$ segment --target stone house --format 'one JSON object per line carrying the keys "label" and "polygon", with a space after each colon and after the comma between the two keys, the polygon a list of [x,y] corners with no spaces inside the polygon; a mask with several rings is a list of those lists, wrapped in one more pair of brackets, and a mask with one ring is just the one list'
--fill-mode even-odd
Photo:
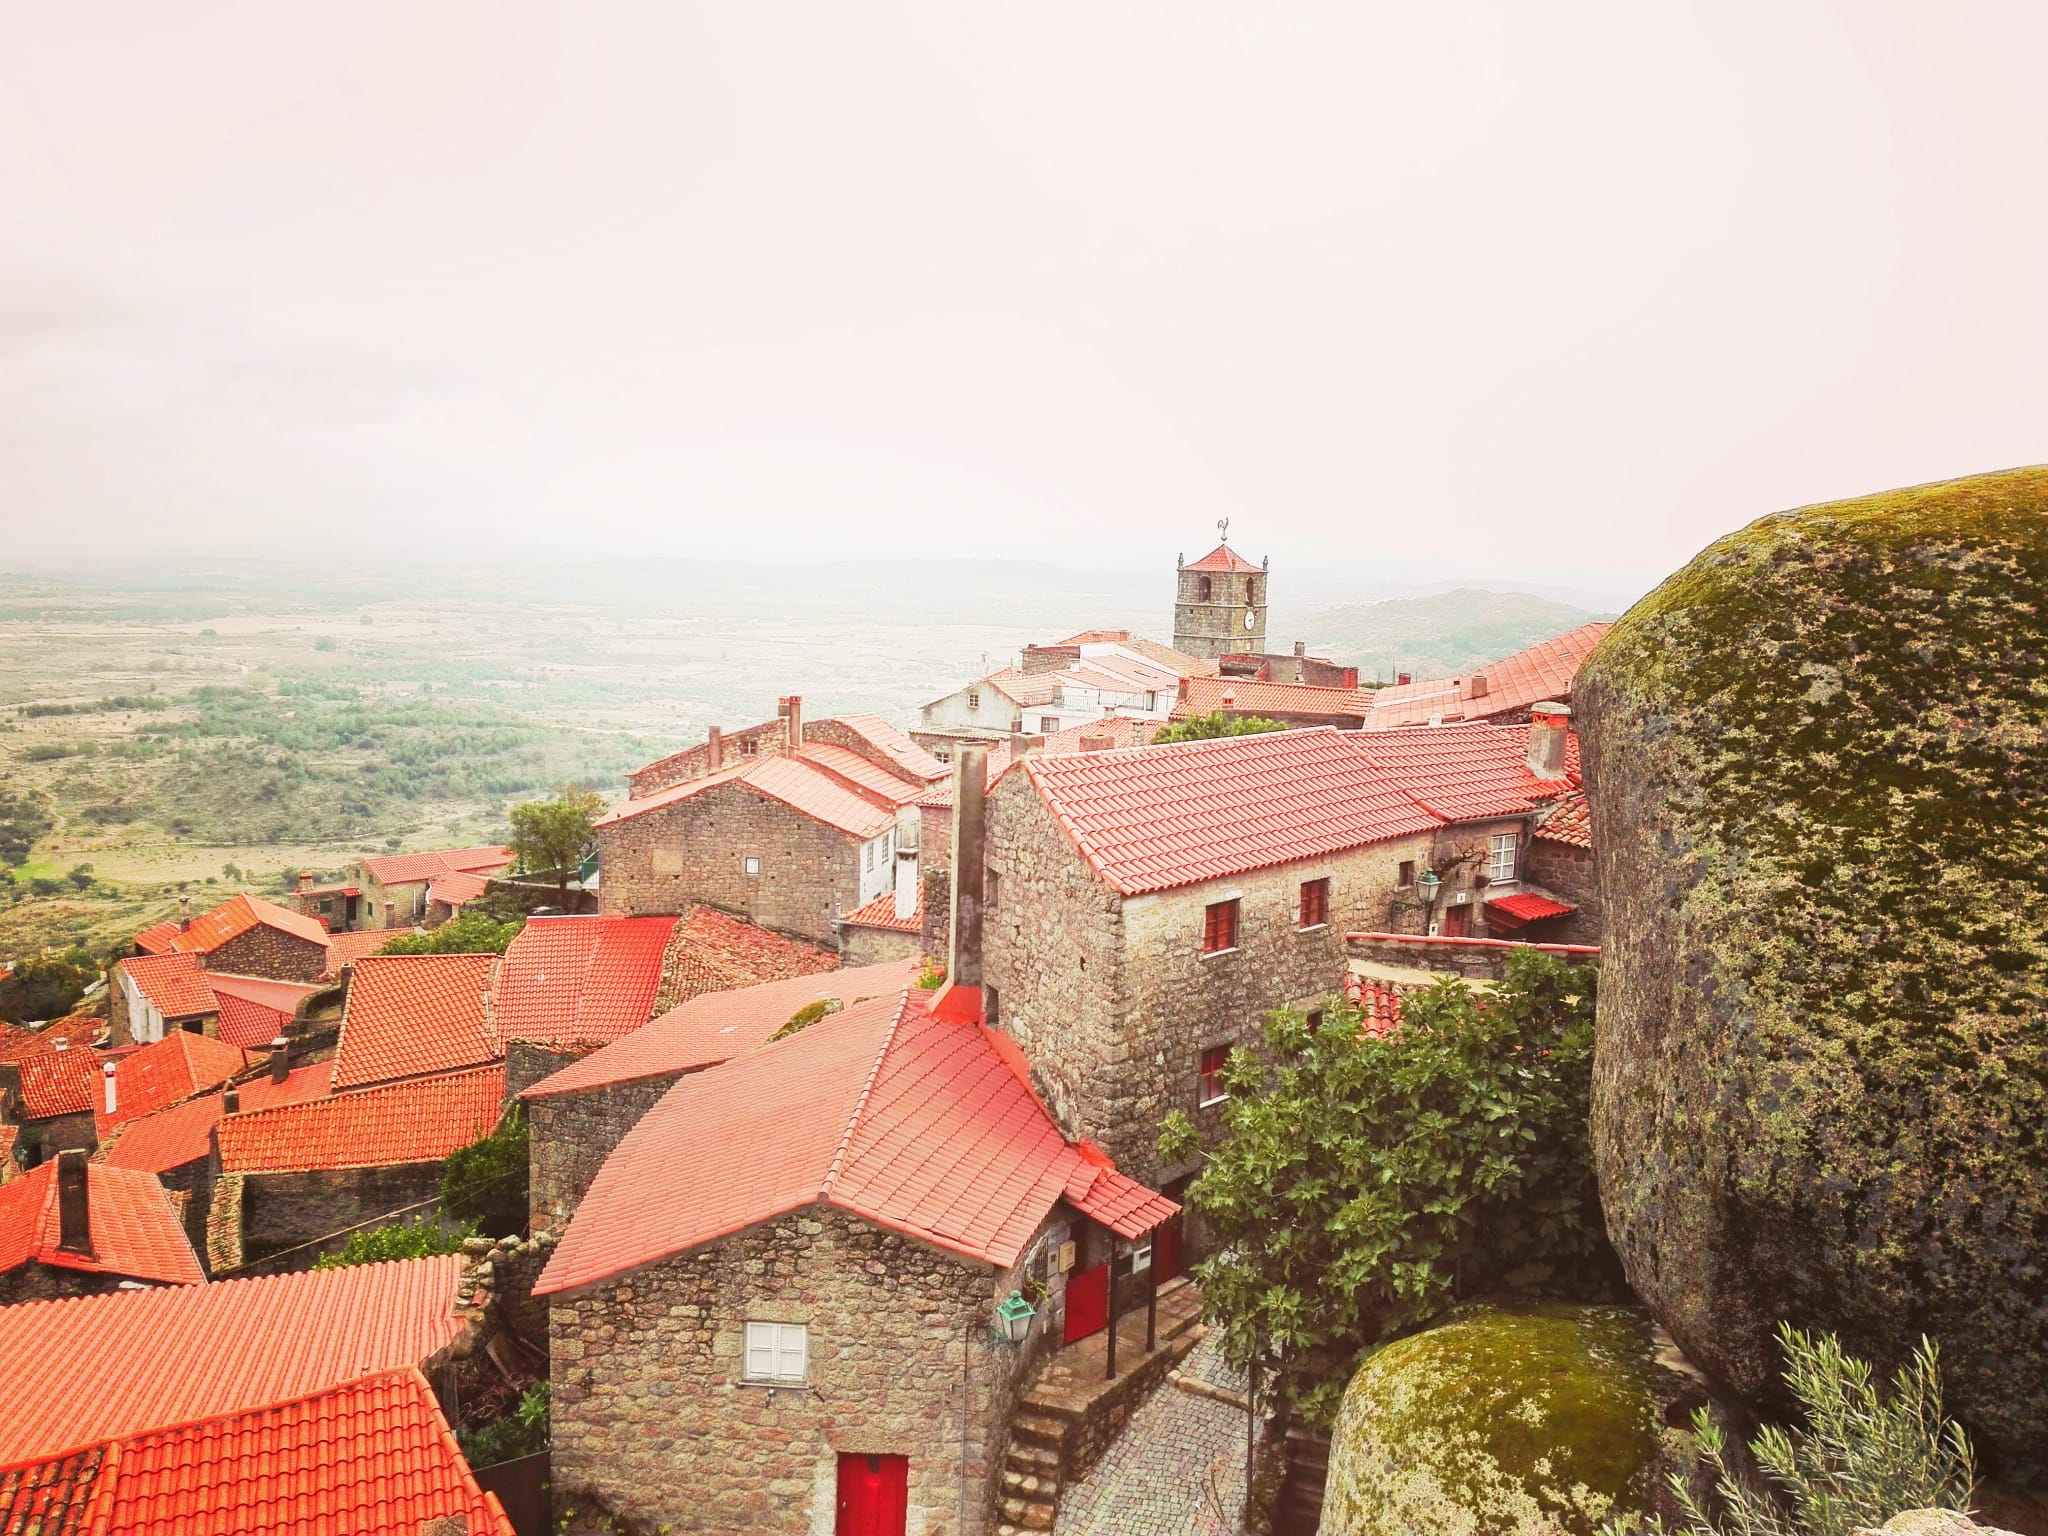
{"label": "stone house", "polygon": [[918,964],[899,961],[784,978],[734,989],[701,993],[664,1012],[652,1022],[576,1060],[521,1092],[530,1127],[532,1230],[560,1232],[606,1158],[638,1120],[683,1076],[721,1064],[764,1044],[793,1023],[801,1011],[821,1005],[834,1010],[878,996],[900,994],[915,981]]}
{"label": "stone house", "polygon": [[904,733],[880,717],[864,713],[811,721],[805,719],[801,696],[793,695],[779,699],[775,718],[734,732],[711,726],[705,742],[665,757],[628,774],[628,798],[637,799],[755,758],[788,756],[808,742],[842,747],[899,776],[928,783],[944,777],[945,768]]}
{"label": "stone house", "polygon": [[319,920],[246,894],[238,894],[197,918],[183,917],[158,924],[137,934],[134,947],[138,955],[194,954],[206,970],[305,983],[318,981],[329,969],[327,932]]}
{"label": "stone house", "polygon": [[1356,691],[1360,685],[1358,667],[1341,665],[1325,655],[1309,653],[1306,642],[1296,640],[1290,653],[1227,653],[1216,659],[1217,674],[1226,677]]}
{"label": "stone house", "polygon": [[151,1174],[91,1165],[84,1150],[66,1148],[51,1161],[0,1187],[0,1305],[103,1293],[130,1284],[161,1285],[197,1284],[205,1279],[198,1258],[160,1182]]}
{"label": "stone house", "polygon": [[[932,1536],[986,1532],[995,1524],[1011,1404],[1024,1366],[1060,1331],[1076,1253],[1145,1237],[1177,1209],[1059,1131],[1035,1096],[1013,1046],[971,1014],[946,1016],[914,989],[856,1004],[671,1087],[606,1158],[535,1289],[551,1301],[553,1473],[557,1489],[595,1499],[619,1517],[682,1531],[916,1530]],[[1041,1299],[1013,1345],[1002,1303],[1029,1290]]]}
{"label": "stone house", "polygon": [[167,954],[123,957],[109,968],[109,1034],[114,1045],[151,1043],[179,1030],[213,1036],[245,1048],[265,1047],[290,1024],[302,1002],[319,988],[310,984],[208,972],[195,953],[175,952]]}
{"label": "stone house", "polygon": [[1531,704],[1545,701],[1569,704],[1577,669],[1611,625],[1597,620],[1458,676],[1403,682],[1375,691],[1364,728],[1373,731],[1482,720],[1502,724],[1519,724],[1527,721]]}
{"label": "stone house", "polygon": [[90,1046],[77,1044],[67,1035],[51,1041],[46,1049],[28,1051],[0,1064],[0,1123],[13,1130],[11,1157],[18,1167],[34,1168],[58,1151],[71,1148],[91,1149],[97,1145],[94,1109],[102,1087],[101,1056]]}
{"label": "stone house", "polygon": [[174,1031],[157,1042],[105,1058],[93,1102],[95,1143],[103,1145],[127,1122],[212,1089],[242,1074],[253,1062],[250,1054],[221,1040],[189,1031]]}
{"label": "stone house", "polygon": [[1017,1041],[1060,1124],[1172,1193],[1191,1169],[1160,1167],[1154,1144],[1165,1114],[1183,1109],[1209,1134],[1220,1132],[1223,1096],[1216,1074],[1231,1047],[1255,1044],[1264,1014],[1283,1005],[1312,1010],[1344,984],[1347,931],[1484,931],[1494,901],[1530,894],[1521,863],[1539,811],[1577,786],[1566,731],[1556,722],[1537,731],[1482,725],[1372,736],[1319,728],[1063,757],[1028,757],[989,790],[982,904],[984,1001],[991,1020]]}
{"label": "stone house", "polygon": [[361,859],[353,868],[350,879],[336,887],[313,887],[310,876],[301,876],[301,890],[295,895],[302,908],[335,932],[405,930],[421,925],[436,926],[433,915],[435,886],[441,887],[444,912],[482,894],[490,876],[508,869],[515,860],[511,850],[500,844],[396,854]]}
{"label": "stone house", "polygon": [[777,748],[725,762],[720,742],[653,766],[633,776],[637,786],[716,760],[722,763],[616,806],[595,824],[602,910],[615,915],[674,913],[699,903],[738,915],[751,923],[822,945],[837,945],[839,919],[894,890],[897,849],[917,836],[915,801],[946,770],[905,739],[877,743],[875,727],[853,730],[845,720],[804,724],[799,699],[785,699],[781,733],[768,741]]}
{"label": "stone house", "polygon": [[993,746],[1015,734],[1049,737],[1085,728],[1107,716],[1118,715],[1160,726],[1168,720],[1181,682],[1190,676],[1213,675],[1218,663],[1182,654],[1124,631],[1087,631],[1051,646],[1025,646],[1019,665],[999,671],[924,705],[915,739],[943,761],[949,761],[955,743],[976,742]]}
{"label": "stone house", "polygon": [[1597,944],[1602,937],[1604,914],[1593,856],[1593,831],[1587,798],[1583,789],[1556,802],[1536,825],[1529,847],[1529,879],[1575,910],[1555,918],[1542,935],[1560,942]]}

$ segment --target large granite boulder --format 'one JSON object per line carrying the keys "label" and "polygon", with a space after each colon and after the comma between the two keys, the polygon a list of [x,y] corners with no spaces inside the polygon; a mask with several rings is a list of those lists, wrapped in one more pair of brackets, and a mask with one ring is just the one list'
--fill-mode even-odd
{"label": "large granite boulder", "polygon": [[1388,1344],[1365,1360],[1347,1387],[1333,1435],[1321,1536],[1595,1536],[1610,1519],[1653,1512],[1674,1448],[1668,1427],[1701,1399],[1696,1382],[1660,1354],[1657,1330],[1641,1310],[1554,1304],[1510,1307],[1476,1306],[1460,1310],[1442,1325]]}
{"label": "large granite boulder", "polygon": [[2048,470],[2037,467],[1772,515],[1716,543],[1626,614],[1587,661],[1574,688],[1607,913],[1593,1091],[1593,1141],[1607,1225],[1630,1282],[1693,1359],[1743,1397],[1765,1397],[1781,1364],[1771,1334],[1778,1320],[1829,1331],[1889,1374],[1924,1331],[1939,1342],[1949,1407],[2006,1466],[2048,1465],[2048,742]]}

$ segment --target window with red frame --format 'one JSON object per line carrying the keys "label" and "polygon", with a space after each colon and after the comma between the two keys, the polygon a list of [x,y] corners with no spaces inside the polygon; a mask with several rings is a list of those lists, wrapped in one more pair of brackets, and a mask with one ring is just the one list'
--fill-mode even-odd
{"label": "window with red frame", "polygon": [[1201,1054],[1198,1081],[1198,1106],[1206,1107],[1227,1099],[1229,1094],[1220,1077],[1227,1063],[1231,1048],[1226,1044],[1203,1049]]}
{"label": "window with red frame", "polygon": [[1202,945],[1203,952],[1213,954],[1237,948],[1240,900],[1233,899],[1211,904],[1205,908]]}
{"label": "window with red frame", "polygon": [[1299,894],[1298,927],[1305,929],[1321,926],[1329,921],[1330,880],[1326,877],[1301,883]]}

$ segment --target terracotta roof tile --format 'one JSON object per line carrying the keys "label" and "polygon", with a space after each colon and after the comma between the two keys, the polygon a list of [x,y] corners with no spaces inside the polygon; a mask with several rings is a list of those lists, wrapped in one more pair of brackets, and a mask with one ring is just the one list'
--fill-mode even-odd
{"label": "terracotta roof tile", "polygon": [[1186,570],[1209,573],[1250,574],[1254,575],[1263,574],[1263,567],[1247,560],[1225,544],[1221,544],[1202,558],[1185,566]]}
{"label": "terracotta roof tile", "polygon": [[445,1256],[0,1307],[0,1372],[4,1372],[7,1412],[0,1414],[0,1465],[317,1393],[368,1374],[425,1363],[455,1342],[461,1331],[454,1309],[462,1259]]}
{"label": "terracotta roof tile", "polygon": [[799,1033],[679,1082],[626,1136],[598,1174],[537,1287],[538,1294],[585,1287],[796,1209],[823,1202],[970,1258],[1008,1265],[1060,1198],[1072,1199],[1129,1235],[1148,1230],[1178,1209],[1171,1201],[1122,1180],[1063,1137],[1023,1076],[980,1025],[945,1022],[928,1015],[929,994],[912,990],[831,1013]]}
{"label": "terracotta roof tile", "polygon": [[266,1048],[293,1021],[300,1003],[320,988],[309,985],[261,978],[209,973],[207,980],[218,1004],[218,1036],[227,1043],[251,1050]]}
{"label": "terracotta roof tile", "polygon": [[184,1030],[173,1030],[157,1041],[112,1063],[115,1106],[110,1112],[103,1080],[93,1105],[97,1134],[104,1139],[115,1126],[175,1103],[230,1079],[249,1064],[245,1051],[224,1041]]}
{"label": "terracotta roof tile", "polygon": [[20,1081],[23,1118],[40,1119],[91,1111],[101,1090],[100,1058],[90,1049],[53,1041],[49,1049],[24,1055],[15,1062]]}
{"label": "terracotta roof tile", "polygon": [[701,994],[667,1011],[645,1027],[576,1061],[525,1091],[524,1098],[541,1097],[717,1065],[767,1042],[799,1009],[821,998],[833,998],[846,1005],[882,996],[897,997],[914,982],[920,964],[909,960],[798,976],[741,988]]}
{"label": "terracotta roof tile", "polygon": [[1020,705],[1027,707],[1051,703],[1057,699],[1061,686],[1059,672],[1026,674],[1015,668],[1007,668],[980,680],[979,686],[992,687]]}
{"label": "terracotta roof tile", "polygon": [[167,1018],[180,1018],[214,1013],[217,1008],[215,997],[197,956],[190,953],[174,952],[166,954],[130,957],[118,962],[117,969],[132,982],[138,991]]}
{"label": "terracotta roof tile", "polygon": [[145,954],[155,955],[175,952],[181,928],[175,920],[166,920],[139,931],[134,940],[135,946]]}
{"label": "terracotta roof tile", "polygon": [[[788,805],[807,816],[855,836],[873,837],[893,823],[895,807],[915,799],[919,791],[844,748],[805,747],[805,756],[755,758],[615,806],[595,824],[603,828],[734,783],[742,783],[755,792]],[[858,773],[892,785],[891,792],[849,785],[847,777],[859,783]],[[848,776],[843,778],[822,766],[828,762]]]}
{"label": "terracotta roof tile", "polygon": [[0,1023],[0,1063],[17,1061],[52,1049],[58,1040],[65,1041],[67,1050],[87,1046],[108,1032],[108,1020],[94,1015],[79,1014],[52,1021],[37,1029],[11,1024]]}
{"label": "terracotta roof tile", "polygon": [[326,975],[335,976],[359,958],[377,953],[394,938],[409,930],[363,930],[329,934]]}
{"label": "terracotta roof tile", "polygon": [[842,924],[909,933],[921,933],[923,925],[921,900],[908,917],[898,917],[896,910],[896,897],[894,892],[886,892],[865,905],[845,914],[840,920]]}
{"label": "terracotta roof tile", "polygon": [[439,902],[452,907],[458,907],[485,894],[489,887],[489,879],[485,876],[461,872],[452,872],[433,877],[428,886],[429,901]]}
{"label": "terracotta roof tile", "polygon": [[223,1117],[218,1127],[222,1169],[230,1172],[267,1173],[435,1162],[489,1133],[497,1123],[503,1098],[504,1068],[495,1064],[482,1068],[337,1093],[326,1097]]}
{"label": "terracotta roof tile", "polygon": [[531,918],[506,952],[498,974],[495,1009],[498,1045],[515,1038],[554,1046],[616,1040],[649,1022],[661,984],[665,955],[678,920],[672,916],[636,917],[569,915]]}
{"label": "terracotta roof tile", "polygon": [[1095,869],[1126,895],[1159,890],[1310,858],[1433,829],[1440,820],[1379,771],[1349,736],[1327,727],[1024,761],[1024,774]]}
{"label": "terracotta roof tile", "polygon": [[[1459,675],[1382,688],[1373,696],[1373,708],[1364,725],[1372,731],[1426,725],[1439,718],[1446,722],[1522,711],[1535,702],[1568,699],[1578,667],[1611,626],[1607,621],[1595,621]],[[1482,674],[1488,683],[1485,694],[1473,697],[1471,679]]]}
{"label": "terracotta roof tile", "polygon": [[[1107,739],[1110,750],[1149,745],[1163,727],[1165,722],[1139,720],[1119,714],[1113,714],[1045,736],[1041,744],[1026,756],[1062,756],[1088,750],[1087,741]],[[1012,758],[1008,740],[990,743],[985,759],[988,788],[992,788],[1019,759]],[[952,806],[953,792],[950,780],[937,784],[920,795],[916,803],[921,807],[945,808]]]}
{"label": "terracotta roof tile", "polygon": [[1578,910],[1574,905],[1563,902],[1537,891],[1519,891],[1505,896],[1490,897],[1485,901],[1490,916],[1505,915],[1513,925],[1568,915]]}
{"label": "terracotta roof tile", "polygon": [[840,965],[836,951],[775,933],[709,907],[695,907],[680,921],[668,953],[657,1005],[666,1010],[703,994],[833,971]]}
{"label": "terracotta roof tile", "polygon": [[897,727],[877,715],[863,713],[836,717],[836,723],[862,737],[914,778],[928,782],[944,778],[949,767],[933,756]]}
{"label": "terracotta roof tile", "polygon": [[[48,1266],[171,1284],[200,1284],[206,1278],[181,1224],[155,1174],[92,1164],[86,1166],[91,1254],[78,1254],[61,1249],[58,1201],[58,1163],[53,1159],[0,1187],[0,1273],[32,1261]],[[16,1411],[9,1392],[9,1413]]]}
{"label": "terracotta roof tile", "polygon": [[[224,1100],[221,1092],[210,1092],[117,1126],[96,1157],[107,1166],[162,1174],[210,1155],[212,1131],[223,1115]],[[236,1089],[243,1112],[325,1096],[331,1091],[332,1061],[293,1069],[281,1084],[264,1075],[245,1080]]]}
{"label": "terracotta roof tile", "polygon": [[1192,677],[1184,680],[1181,695],[1170,714],[1176,721],[1222,711],[1247,716],[1319,717],[1318,723],[1355,727],[1366,719],[1372,708],[1374,695],[1360,690],[1226,677]]}
{"label": "terracotta roof tile", "polygon": [[1560,799],[1553,810],[1538,825],[1534,836],[1576,847],[1589,849],[1594,845],[1589,802],[1581,789]]}
{"label": "terracotta roof tile", "polygon": [[487,845],[471,848],[406,853],[362,859],[360,864],[366,876],[380,885],[389,886],[417,883],[447,873],[484,874],[505,868],[513,862],[512,850],[502,845]]}
{"label": "terracotta roof tile", "polygon": [[825,772],[844,783],[860,796],[892,808],[912,802],[926,787],[926,780],[911,781],[846,748],[828,742],[806,743],[795,756],[795,761]]}
{"label": "terracotta roof tile", "polygon": [[356,962],[345,1006],[335,1058],[334,1086],[342,1090],[483,1064],[503,1055],[491,1027],[489,995],[499,956],[485,953],[366,957]]}
{"label": "terracotta roof tile", "polygon": [[117,1441],[94,1482],[94,1536],[212,1536],[330,1530],[360,1536],[417,1536],[443,1517],[459,1517],[470,1536],[512,1536],[512,1527],[497,1499],[479,1488],[425,1378],[414,1368],[344,1384],[311,1396]]}
{"label": "terracotta roof tile", "polygon": [[[180,929],[176,923],[170,924],[169,951],[208,955],[225,943],[263,925],[296,938],[324,945],[327,941],[326,931],[318,920],[243,893],[192,919],[189,928]],[[144,934],[161,935],[167,925],[159,924]]]}
{"label": "terracotta roof tile", "polygon": [[1529,727],[1472,722],[1399,732],[1355,733],[1349,738],[1388,779],[1447,820],[1470,820],[1523,815],[1573,792],[1579,784],[1577,739],[1568,735],[1563,780],[1540,780],[1528,767]]}

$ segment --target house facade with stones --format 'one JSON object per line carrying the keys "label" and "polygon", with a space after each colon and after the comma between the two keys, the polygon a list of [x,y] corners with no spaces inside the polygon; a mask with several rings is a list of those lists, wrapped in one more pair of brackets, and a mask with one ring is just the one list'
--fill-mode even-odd
{"label": "house facade with stones", "polygon": [[406,930],[431,922],[434,887],[440,883],[444,897],[459,892],[462,901],[480,894],[488,878],[509,869],[515,860],[511,849],[500,844],[386,855],[359,859],[342,886],[314,887],[309,877],[302,877],[302,890],[294,896],[302,909],[336,932]]}
{"label": "house facade with stones", "polygon": [[860,1003],[674,1086],[607,1158],[535,1288],[551,1300],[553,1475],[558,1490],[596,1501],[617,1517],[683,1532],[831,1530],[879,1497],[901,1528],[936,1536],[979,1536],[1001,1518],[1000,1468],[1018,1377],[1055,1326],[1050,1294],[1022,1347],[996,1341],[997,1305],[1037,1274],[1065,1282],[1054,1258],[1075,1227],[1098,1222],[1127,1240],[1153,1230],[1177,1209],[1061,1135],[1037,1101],[1006,1041],[974,1019],[940,1018],[917,992]]}
{"label": "house facade with stones", "polygon": [[1030,758],[998,781],[988,797],[982,976],[987,1014],[1020,1046],[1063,1129],[1099,1143],[1118,1163],[1172,1193],[1191,1169],[1160,1165],[1155,1148],[1160,1123],[1171,1110],[1186,1111],[1207,1137],[1221,1133],[1224,1096],[1214,1074],[1232,1047],[1256,1045],[1264,1014],[1280,1006],[1313,1010],[1344,985],[1349,930],[1483,930],[1492,898],[1530,895],[1518,865],[1539,809],[1577,786],[1562,736],[1545,742],[1544,778],[1533,766],[1530,732],[1477,725],[1405,737],[1393,750],[1381,739],[1323,728],[1059,758]]}
{"label": "house facade with stones", "polygon": [[[760,926],[816,943],[837,946],[839,920],[894,890],[898,846],[914,846],[919,824],[914,803],[945,769],[907,741],[874,745],[875,726],[853,733],[843,720],[804,724],[799,701],[791,699],[777,750],[726,763],[624,802],[595,823],[602,908],[607,914],[675,913],[698,903],[729,912]],[[675,765],[652,765],[634,780],[649,784]],[[832,737],[834,733],[866,743],[865,752]]]}
{"label": "house facade with stones", "polygon": [[137,955],[193,954],[207,970],[311,984],[329,970],[327,931],[317,919],[241,893],[196,918],[182,916],[147,928],[135,937]]}

